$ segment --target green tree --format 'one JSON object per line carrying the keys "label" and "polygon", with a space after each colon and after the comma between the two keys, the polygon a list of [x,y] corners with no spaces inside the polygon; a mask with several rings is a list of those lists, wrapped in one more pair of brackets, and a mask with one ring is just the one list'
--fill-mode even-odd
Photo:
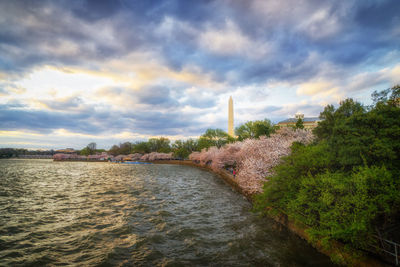
{"label": "green tree", "polygon": [[90,149],[87,147],[83,148],[82,150],[80,150],[79,154],[82,155],[87,156],[92,154]]}
{"label": "green tree", "polygon": [[109,153],[114,156],[116,156],[120,154],[119,151],[119,146],[115,145],[114,145],[109,149],[108,153]]}
{"label": "green tree", "polygon": [[139,153],[143,154],[150,153],[151,151],[149,145],[149,143],[145,141],[138,141],[132,145],[132,152],[135,153]]}
{"label": "green tree", "polygon": [[263,120],[249,121],[241,125],[235,129],[235,133],[238,137],[238,140],[242,141],[242,140],[250,138],[255,139],[253,138],[258,138],[261,136],[268,136],[272,133],[274,132],[274,128],[272,124],[267,118]]}
{"label": "green tree", "polygon": [[132,143],[128,142],[123,142],[125,143],[120,143],[119,146],[119,154],[127,155],[131,153],[133,149],[133,147]]}
{"label": "green tree", "polygon": [[29,154],[29,151],[27,149],[23,149],[5,148],[0,148],[0,158],[4,158],[19,157],[17,156],[22,155]]}
{"label": "green tree", "polygon": [[338,109],[335,109],[333,105],[328,105],[320,115],[320,119],[322,120],[314,130],[314,133],[319,140],[331,138],[340,132],[339,128],[347,123],[347,119],[353,115],[358,114],[364,114],[366,110],[360,103],[356,102],[352,99],[347,99],[339,103],[340,105]]}
{"label": "green tree", "polygon": [[183,140],[176,140],[172,145],[172,149],[176,158],[184,159],[188,158],[188,157],[193,151],[197,151],[198,149],[198,145],[197,141],[192,139],[189,139],[185,141]]}
{"label": "green tree", "polygon": [[89,143],[85,148],[84,148],[80,151],[80,155],[84,155],[86,156],[91,155],[96,153],[97,144],[94,142]]}
{"label": "green tree", "polygon": [[94,153],[96,151],[97,145],[95,142],[92,142],[88,144],[87,147],[91,153]]}
{"label": "green tree", "polygon": [[318,126],[313,130],[318,140],[325,140],[330,146],[330,152],[335,157],[336,168],[343,168],[348,171],[352,170],[356,166],[361,166],[366,159],[367,164],[384,164],[389,168],[396,164],[400,164],[399,157],[400,119],[400,109],[390,99],[391,96],[384,101],[378,101],[375,106],[368,111],[360,104],[350,99],[343,101],[336,111],[332,106],[329,106],[321,113],[326,120],[320,122]]}
{"label": "green tree", "polygon": [[219,148],[228,143],[234,142],[235,140],[233,137],[229,136],[229,134],[220,129],[207,129],[205,133],[199,138],[198,143],[198,149],[208,148],[212,146],[215,146]]}
{"label": "green tree", "polygon": [[301,177],[301,185],[295,197],[288,202],[287,207],[288,211],[298,220],[303,222],[312,227],[309,231],[316,239],[334,239],[350,243],[359,248],[365,248],[369,245],[374,242],[375,227],[386,223],[384,214],[390,215],[393,212],[392,207],[398,207],[400,200],[400,196],[398,193],[399,183],[385,167],[369,166],[363,166],[354,169],[351,173],[346,173],[338,171],[321,173],[314,176],[309,175]]}
{"label": "green tree", "polygon": [[194,151],[198,151],[198,140],[196,140],[194,139],[190,138],[188,139],[184,142],[184,146],[189,150],[193,152]]}
{"label": "green tree", "polygon": [[375,91],[372,94],[372,99],[374,103],[374,105],[378,104],[379,102],[383,103],[387,103],[391,105],[398,106],[399,106],[400,96],[400,85],[397,85],[393,87],[379,92]]}
{"label": "green tree", "polygon": [[298,119],[295,126],[296,129],[304,129],[303,119],[302,118],[298,118]]}
{"label": "green tree", "polygon": [[185,148],[179,148],[174,150],[174,157],[178,159],[187,159],[191,153],[190,151]]}
{"label": "green tree", "polygon": [[313,132],[316,137],[320,140],[328,138],[333,133],[333,129],[335,124],[335,116],[334,118],[335,107],[332,105],[327,105],[322,112],[321,112],[319,117],[321,120],[316,128],[314,128]]}
{"label": "green tree", "polygon": [[152,138],[148,140],[148,143],[150,151],[153,152],[167,153],[171,152],[170,141],[169,139],[164,137],[159,137],[161,138]]}

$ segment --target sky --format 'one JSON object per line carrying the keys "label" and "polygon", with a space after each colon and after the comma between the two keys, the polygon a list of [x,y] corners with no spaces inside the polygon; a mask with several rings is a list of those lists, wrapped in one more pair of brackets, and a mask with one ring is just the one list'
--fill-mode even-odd
{"label": "sky", "polygon": [[208,128],[220,128],[227,131],[228,97],[233,96],[235,111],[235,126],[250,120],[268,119],[276,123],[299,112],[309,116],[317,116],[327,104],[337,105],[342,100],[350,97],[363,103],[369,103],[371,94],[375,89],[379,91],[400,83],[400,1],[396,0],[214,0],[112,1],[90,0],[23,1],[0,0],[0,147],[39,149],[82,148],[91,142],[97,142],[97,147],[108,149],[114,144],[127,141],[133,142],[163,136],[173,140],[199,137]]}

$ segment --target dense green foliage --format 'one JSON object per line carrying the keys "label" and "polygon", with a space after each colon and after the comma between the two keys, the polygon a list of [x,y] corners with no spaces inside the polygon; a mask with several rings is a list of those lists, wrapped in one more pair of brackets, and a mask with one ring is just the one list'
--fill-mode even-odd
{"label": "dense green foliage", "polygon": [[125,143],[121,143],[118,145],[113,145],[108,152],[112,155],[114,156],[119,155],[126,155],[131,154],[131,153],[133,149],[134,144],[133,144],[129,142],[123,142]]}
{"label": "dense green foliage", "polygon": [[29,150],[25,149],[9,148],[0,148],[0,158],[7,158],[18,157],[21,155],[52,155],[56,152],[53,150]]}
{"label": "dense green foliage", "polygon": [[194,151],[198,151],[198,144],[197,140],[191,139],[189,139],[185,141],[183,140],[176,140],[172,145],[172,149],[174,153],[174,157],[180,159],[187,159],[192,152]]}
{"label": "dense green foliage", "polygon": [[164,137],[159,137],[161,138],[150,138],[148,141],[148,145],[151,152],[154,152],[167,153],[171,152],[170,141],[169,139]]}
{"label": "dense green foliage", "polygon": [[304,125],[303,120],[302,118],[298,118],[297,122],[296,120],[295,128],[298,129],[304,129]]}
{"label": "dense green foliage", "polygon": [[235,134],[236,134],[239,141],[244,141],[242,140],[250,138],[253,139],[258,138],[261,136],[268,136],[272,133],[274,132],[274,128],[272,124],[267,118],[263,120],[249,121],[241,125],[235,129]]}
{"label": "dense green foliage", "polygon": [[236,141],[233,137],[230,137],[227,133],[220,129],[207,129],[205,133],[198,139],[177,140],[171,143],[169,139],[164,137],[156,138],[151,138],[147,141],[140,141],[133,143],[127,142],[117,145],[113,145],[108,152],[115,156],[120,154],[125,155],[136,153],[146,154],[151,152],[168,153],[172,152],[175,158],[182,159],[187,159],[190,154],[194,151],[197,151],[214,146],[220,147],[228,143]]}
{"label": "dense green foliage", "polygon": [[97,148],[97,144],[93,142],[89,143],[86,147],[81,150],[80,150],[79,154],[82,155],[87,156],[92,154],[96,154],[94,153],[99,152],[96,148]]}
{"label": "dense green foliage", "polygon": [[231,143],[235,141],[234,137],[229,136],[229,134],[224,131],[220,129],[207,129],[205,133],[201,136],[200,137],[198,141],[198,148],[199,150],[213,146],[215,146],[219,148],[228,143]]}
{"label": "dense green foliage", "polygon": [[132,148],[131,152],[145,154],[145,153],[149,153],[151,152],[150,147],[148,142],[143,141],[139,141],[132,144]]}
{"label": "dense green foliage", "polygon": [[164,137],[156,138],[151,138],[147,141],[139,141],[134,143],[126,142],[118,145],[114,145],[110,148],[109,153],[115,156],[120,154],[125,155],[136,153],[146,154],[151,152],[168,153],[172,152],[175,158],[180,159],[187,159],[190,154],[194,151],[197,151],[214,146],[220,147],[228,143],[236,141],[233,137],[230,137],[227,133],[220,129],[207,129],[205,133],[198,139],[177,140],[171,143],[169,139]]}
{"label": "dense green foliage", "polygon": [[90,155],[94,152],[92,151],[87,147],[86,147],[79,151],[79,154],[85,156],[86,156]]}
{"label": "dense green foliage", "polygon": [[173,143],[168,139],[164,137],[158,138],[151,138],[147,141],[139,141],[134,143],[128,142],[121,143],[118,145],[113,145],[108,152],[112,155],[126,155],[136,153],[144,154],[152,152],[167,153],[173,152],[175,157],[180,159],[184,159],[188,158],[189,154],[194,151],[198,151],[198,145],[197,140],[190,139],[186,140],[177,140]]}
{"label": "dense green foliage", "polygon": [[284,212],[290,217],[309,226],[308,233],[316,240],[326,240],[335,239],[359,248],[366,248],[376,240],[375,235],[378,231],[384,235],[387,228],[400,223],[400,120],[399,87],[397,86],[389,90],[373,94],[375,104],[367,108],[351,99],[344,100],[337,109],[330,105],[326,107],[320,116],[323,120],[314,131],[317,140],[311,145],[292,144],[292,154],[283,159],[282,163],[275,168],[275,173],[264,186],[264,192],[256,198],[255,208],[261,211],[276,212]]}

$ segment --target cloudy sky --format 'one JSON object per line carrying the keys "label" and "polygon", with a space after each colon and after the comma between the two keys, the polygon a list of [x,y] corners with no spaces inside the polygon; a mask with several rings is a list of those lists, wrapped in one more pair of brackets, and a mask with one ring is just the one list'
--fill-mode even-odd
{"label": "cloudy sky", "polygon": [[227,131],[227,109],[229,95],[234,98],[236,126],[244,121],[268,118],[274,122],[290,117],[297,112],[316,117],[326,104],[335,104],[349,96],[367,104],[372,91],[386,89],[400,82],[400,0],[340,0],[336,1],[306,0],[227,0],[205,1],[175,0],[153,1],[101,1],[97,0],[77,1],[36,1],[0,0],[0,147],[51,148],[81,148],[93,141],[107,150],[112,144],[163,136],[175,139],[200,136],[207,128],[221,128]]}

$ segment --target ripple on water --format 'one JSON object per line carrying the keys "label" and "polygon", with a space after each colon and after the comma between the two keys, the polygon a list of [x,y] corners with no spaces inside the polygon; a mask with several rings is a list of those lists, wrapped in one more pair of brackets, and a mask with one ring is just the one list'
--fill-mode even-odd
{"label": "ripple on water", "polygon": [[261,219],[250,212],[251,206],[242,196],[234,192],[219,178],[208,172],[185,166],[167,165],[123,165],[103,163],[68,162],[54,162],[47,160],[0,160],[0,262],[6,266],[21,265],[38,266],[53,265],[104,266],[236,266],[301,266],[330,265],[329,259],[313,250],[303,241],[266,219]]}

